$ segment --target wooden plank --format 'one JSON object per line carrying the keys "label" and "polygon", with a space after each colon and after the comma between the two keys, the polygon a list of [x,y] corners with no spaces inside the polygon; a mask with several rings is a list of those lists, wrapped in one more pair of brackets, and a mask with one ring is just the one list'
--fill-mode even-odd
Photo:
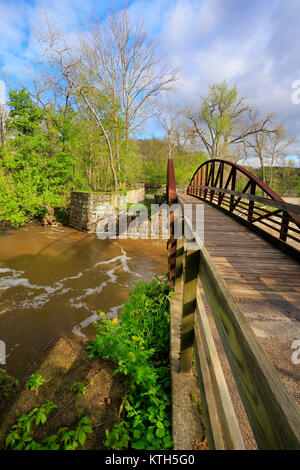
{"label": "wooden plank", "polygon": [[177,293],[181,290],[183,279],[183,268],[184,248],[184,238],[179,238],[181,239],[177,239],[176,249],[176,253],[175,274],[175,294],[179,294]]}
{"label": "wooden plank", "polygon": [[263,350],[242,312],[228,290],[223,280],[216,270],[205,248],[200,252],[200,278],[220,335],[241,397],[258,445],[260,449],[300,449],[300,413],[298,407],[283,386],[276,371]]}
{"label": "wooden plank", "polygon": [[[300,262],[300,251],[296,248],[290,244],[288,244],[280,240],[258,226],[251,224],[246,220],[228,211],[223,208],[218,206],[214,206],[216,210],[225,213],[231,217],[237,220],[242,224],[248,226],[250,230],[257,233],[260,237],[265,239],[273,244],[277,248],[281,250]],[[259,244],[259,236],[257,239]],[[208,202],[207,200],[207,204],[211,204]]]}
{"label": "wooden plank", "polygon": [[182,287],[178,292],[171,295],[170,300],[170,359],[171,381],[172,409],[172,430],[173,446],[174,450],[192,450],[194,442],[202,438],[203,431],[202,424],[196,411],[197,404],[192,402],[190,398],[191,394],[198,394],[197,386],[197,382],[193,374],[183,374],[179,372],[180,335],[181,322],[182,318]]}
{"label": "wooden plank", "polygon": [[182,318],[181,345],[180,350],[180,372],[190,372],[192,365],[193,346],[194,336],[194,318],[196,306],[196,293],[199,265],[199,249],[197,250],[185,250],[184,259],[183,284],[183,295]]}
{"label": "wooden plank", "polygon": [[206,313],[199,290],[197,293],[197,303],[195,324],[199,329],[202,342],[206,355],[217,404],[218,412],[220,416],[220,421],[224,437],[226,449],[239,449],[241,450],[245,448],[243,440],[227,386],[212,334],[211,331]]}
{"label": "wooden plank", "polygon": [[[270,273],[274,273],[278,275],[289,275],[291,274],[297,278],[300,274],[298,266],[291,266],[285,265],[281,266],[276,265],[276,263],[261,263],[255,262],[253,266],[249,264],[243,263],[243,260],[240,260],[241,265],[235,260],[231,260],[225,261],[217,260],[213,258],[216,266],[218,266],[219,270],[226,272],[232,271],[242,273],[246,272],[251,273],[266,274]],[[277,266],[277,271],[275,270]]]}
{"label": "wooden plank", "polygon": [[220,421],[211,377],[209,367],[204,348],[200,335],[199,327],[196,325],[194,334],[195,346],[195,359],[198,383],[201,393],[201,400],[205,418],[205,423],[209,448],[213,450],[225,450],[225,444],[222,432],[221,422]]}

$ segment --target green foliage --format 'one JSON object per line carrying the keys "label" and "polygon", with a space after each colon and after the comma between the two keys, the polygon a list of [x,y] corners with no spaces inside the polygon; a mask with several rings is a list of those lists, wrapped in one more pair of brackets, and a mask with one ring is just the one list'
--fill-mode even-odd
{"label": "green foliage", "polygon": [[238,100],[238,96],[237,87],[230,88],[225,81],[221,83],[215,83],[210,86],[208,97],[204,100],[199,114],[199,118],[207,123],[210,129],[213,129],[216,134],[226,137],[232,135],[235,126],[234,115],[235,108]]}
{"label": "green foliage", "polygon": [[4,399],[5,400],[9,398],[17,387],[19,386],[19,380],[14,378],[10,375],[3,369],[0,368],[0,401]]}
{"label": "green foliage", "polygon": [[19,450],[74,450],[85,443],[87,435],[92,433],[91,422],[89,418],[85,416],[81,418],[73,430],[66,427],[60,428],[57,433],[44,438],[41,443],[35,441],[33,437],[36,433],[38,426],[44,426],[49,416],[57,407],[52,401],[46,401],[41,407],[32,409],[28,414],[24,414],[19,417],[8,433],[5,441],[6,449]]}
{"label": "green foliage", "polygon": [[31,390],[38,389],[45,381],[45,380],[41,375],[36,372],[30,376],[25,385]]}
{"label": "green foliage", "polygon": [[[0,150],[0,218],[11,222],[14,227],[25,223],[29,218],[44,215],[50,207],[63,204],[71,188],[72,182],[73,156],[69,149],[71,142],[65,146],[66,131],[60,123],[61,114],[58,110],[55,120],[51,114],[51,109],[48,113],[36,106],[31,99],[29,92],[24,89],[18,91],[10,91],[9,96],[10,115],[5,125],[11,136]],[[68,121],[66,115],[63,120]]]}
{"label": "green foliage", "polygon": [[19,91],[11,90],[9,94],[10,120],[6,124],[7,129],[15,132],[17,136],[30,135],[32,136],[38,134],[40,129],[40,123],[43,118],[43,111],[33,104],[28,91],[24,87]]}
{"label": "green foliage", "polygon": [[[0,145],[0,220],[9,221],[14,228],[33,219],[43,219],[54,207],[59,220],[63,223],[67,221],[66,206],[68,202],[71,190],[88,191],[108,191],[114,188],[114,183],[107,145],[102,132],[94,118],[88,111],[81,98],[70,92],[49,104],[43,106],[33,101],[27,89],[10,90],[8,99],[9,113],[6,123],[6,137],[4,143]],[[207,94],[200,102],[196,119],[198,128],[203,130],[198,140],[190,139],[188,147],[179,142],[172,151],[177,185],[187,185],[196,169],[209,157],[215,158],[230,155],[230,144],[232,137],[240,132],[240,125],[244,120],[247,107],[239,98],[236,86],[230,87],[224,82],[211,85]],[[96,87],[90,87],[91,99],[108,132],[113,155],[113,162],[121,188],[136,182],[156,182],[165,184],[168,151],[169,151],[167,139],[127,139],[120,104]],[[288,162],[285,168],[274,168],[271,186],[280,194],[284,194],[288,189],[299,194],[300,190],[299,177],[294,170],[292,162]],[[89,83],[89,77],[81,76],[82,83]],[[267,182],[271,177],[266,167]],[[206,151],[200,150],[199,142]]]}
{"label": "green foliage", "polygon": [[[137,140],[139,158],[143,163],[143,172],[139,181],[155,182],[165,184],[166,178],[168,147],[168,145],[166,141],[155,138],[151,138],[153,139]],[[172,151],[172,157],[174,161],[176,184],[179,185],[188,185],[194,172],[207,158],[205,152],[201,150],[190,152],[188,152],[178,147]],[[136,177],[134,181],[138,181]]]}
{"label": "green foliage", "polygon": [[[292,196],[296,197],[300,197],[300,168],[295,167],[294,161],[288,161],[285,167],[273,166],[273,178],[271,188],[281,196],[290,196],[289,191],[292,191]],[[267,184],[269,184],[270,178],[270,167],[266,166],[264,167],[266,180]],[[262,172],[260,168],[254,172],[262,179]]]}
{"label": "green foliage", "polygon": [[73,383],[70,389],[71,391],[75,390],[78,395],[81,395],[85,396],[86,394],[86,387],[84,383],[78,381]]}
{"label": "green foliage", "polygon": [[79,445],[83,446],[86,440],[87,435],[93,432],[90,426],[90,419],[87,417],[83,417],[79,421],[75,430],[68,430],[68,428],[61,428],[58,433],[62,435],[60,442],[64,445],[64,450],[75,450]]}
{"label": "green foliage", "polygon": [[28,414],[22,414],[17,420],[7,435],[5,443],[6,443],[6,448],[10,448],[14,450],[23,450],[21,449],[29,450],[33,450],[34,442],[31,433],[35,427],[45,423],[48,417],[56,407],[51,401],[46,401],[41,407],[32,409]]}
{"label": "green foliage", "polygon": [[138,282],[130,294],[130,300],[124,306],[120,315],[120,320],[105,318],[94,326],[97,331],[96,340],[88,347],[91,357],[97,356],[114,360],[117,364],[117,368],[114,373],[122,373],[128,378],[130,389],[123,401],[125,417],[110,431],[106,431],[106,446],[116,450],[124,449],[130,447],[134,449],[168,449],[172,447],[171,431],[170,372],[168,364],[169,348],[169,292],[166,280],[156,278],[151,283]]}

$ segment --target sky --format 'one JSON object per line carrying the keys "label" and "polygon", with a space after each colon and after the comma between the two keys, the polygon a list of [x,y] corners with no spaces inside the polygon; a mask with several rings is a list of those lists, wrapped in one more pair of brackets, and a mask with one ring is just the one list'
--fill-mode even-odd
{"label": "sky", "polygon": [[[145,28],[152,37],[159,42],[161,51],[168,65],[179,70],[178,93],[175,98],[187,102],[196,102],[200,95],[207,93],[209,84],[226,80],[230,86],[236,84],[240,95],[245,96],[250,104],[258,107],[262,113],[275,112],[279,121],[284,122],[289,135],[295,135],[299,138],[291,152],[300,154],[300,52],[299,29],[300,0],[137,0],[126,2],[132,21],[143,16]],[[26,82],[26,75],[32,61],[38,59],[39,52],[34,35],[34,28],[38,27],[42,12],[46,9],[50,17],[55,18],[62,31],[72,37],[84,22],[96,14],[102,20],[112,10],[124,7],[124,1],[112,0],[46,0],[0,0],[0,77],[9,87]]]}

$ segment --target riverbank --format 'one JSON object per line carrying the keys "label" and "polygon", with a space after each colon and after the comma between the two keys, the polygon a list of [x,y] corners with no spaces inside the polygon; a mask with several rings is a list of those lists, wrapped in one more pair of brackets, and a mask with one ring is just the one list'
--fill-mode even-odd
{"label": "riverbank", "polygon": [[[98,334],[88,347],[81,341],[64,337],[49,345],[35,365],[34,372],[19,384],[11,384],[11,395],[6,397],[0,393],[0,449],[33,450],[46,449],[53,450],[74,448],[100,450],[106,448],[117,450],[126,449],[168,449],[172,447],[171,426],[171,404],[169,354],[169,292],[166,280],[157,279],[147,283],[139,283],[131,290],[130,299],[122,309],[120,323],[116,318],[111,320],[103,310],[98,312],[99,321],[95,326]],[[73,438],[78,434],[79,439]]]}
{"label": "riverbank", "polygon": [[[64,337],[57,339],[56,343],[49,344],[33,366],[31,372],[37,374],[46,381],[36,390],[29,390],[25,385],[28,376],[23,379],[20,384],[12,388],[12,395],[8,398],[2,397],[0,388],[0,448],[6,449],[5,440],[9,432],[20,416],[29,414],[33,409],[41,407],[50,400],[56,407],[43,426],[32,426],[31,436],[35,440],[40,442],[44,439],[57,433],[59,429],[67,427],[71,430],[75,428],[80,419],[78,411],[81,410],[81,416],[86,416],[90,421],[91,433],[87,434],[85,442],[79,448],[99,450],[105,449],[105,429],[111,429],[118,420],[120,405],[126,388],[122,378],[113,375],[116,367],[111,361],[94,359],[93,361],[89,360],[85,343],[77,339]],[[77,383],[84,384],[84,394],[78,392],[72,385]]]}

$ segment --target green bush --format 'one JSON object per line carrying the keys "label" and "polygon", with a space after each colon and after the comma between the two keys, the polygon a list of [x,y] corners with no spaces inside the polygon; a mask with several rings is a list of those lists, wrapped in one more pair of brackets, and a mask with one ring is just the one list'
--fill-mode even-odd
{"label": "green bush", "polygon": [[96,340],[88,347],[91,357],[97,356],[114,360],[117,365],[116,373],[122,373],[128,378],[129,390],[123,400],[124,412],[120,421],[111,431],[106,431],[106,446],[115,450],[125,449],[129,447],[135,449],[168,449],[172,447],[171,428],[170,371],[168,362],[169,350],[169,292],[166,280],[156,278],[151,282],[138,282],[131,292],[129,301],[123,308],[120,316],[120,320],[105,318],[105,311],[99,314],[105,319],[100,323],[96,323],[95,327],[97,331]]}

